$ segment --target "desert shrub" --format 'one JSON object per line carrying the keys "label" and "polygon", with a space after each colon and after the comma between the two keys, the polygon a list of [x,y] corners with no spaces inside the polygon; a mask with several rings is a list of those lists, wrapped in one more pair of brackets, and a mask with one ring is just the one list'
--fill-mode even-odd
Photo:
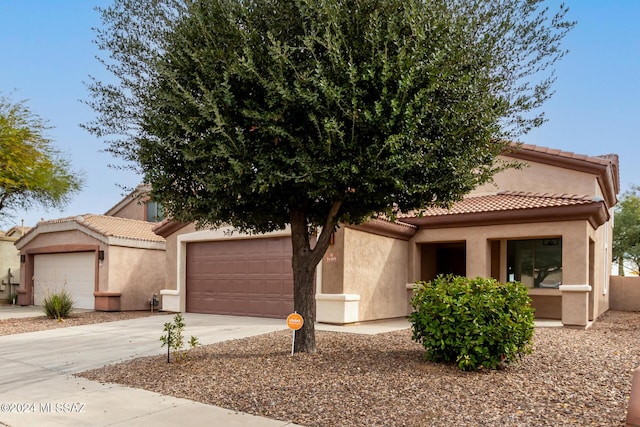
{"label": "desert shrub", "polygon": [[69,293],[64,289],[60,291],[52,293],[48,292],[43,302],[43,310],[48,318],[60,320],[69,316],[73,310],[74,306],[73,300]]}
{"label": "desert shrub", "polygon": [[432,282],[416,282],[414,296],[411,301],[414,311],[410,316],[412,327],[412,339],[422,344],[426,350],[426,359],[433,361],[453,362],[462,370],[474,370],[482,367],[492,369],[501,368],[518,358],[530,353],[534,328],[534,311],[526,288],[520,282],[500,283],[493,279],[477,278],[473,279],[455,276],[440,276]]}

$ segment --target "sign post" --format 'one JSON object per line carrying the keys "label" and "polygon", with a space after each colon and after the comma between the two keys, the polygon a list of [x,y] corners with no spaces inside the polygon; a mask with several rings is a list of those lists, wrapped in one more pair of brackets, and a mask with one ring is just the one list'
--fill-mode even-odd
{"label": "sign post", "polygon": [[295,332],[300,329],[301,329],[304,323],[304,320],[302,316],[296,312],[295,312],[288,315],[287,320],[287,326],[293,331],[292,340],[291,355],[294,356],[295,336]]}

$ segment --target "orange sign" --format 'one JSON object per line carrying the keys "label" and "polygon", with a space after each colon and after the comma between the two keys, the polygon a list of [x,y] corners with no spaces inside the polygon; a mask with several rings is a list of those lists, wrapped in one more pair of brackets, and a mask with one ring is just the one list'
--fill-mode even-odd
{"label": "orange sign", "polygon": [[298,330],[301,329],[304,323],[304,319],[303,318],[300,314],[296,313],[293,313],[287,316],[287,325],[290,329],[294,330]]}

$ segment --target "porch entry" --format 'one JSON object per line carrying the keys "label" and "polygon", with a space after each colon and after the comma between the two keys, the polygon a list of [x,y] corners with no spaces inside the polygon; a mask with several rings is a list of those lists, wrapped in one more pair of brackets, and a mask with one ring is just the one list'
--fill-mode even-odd
{"label": "porch entry", "polygon": [[458,242],[432,243],[421,244],[421,280],[428,281],[434,280],[437,276],[451,274],[459,276],[466,276],[466,241],[460,241]]}

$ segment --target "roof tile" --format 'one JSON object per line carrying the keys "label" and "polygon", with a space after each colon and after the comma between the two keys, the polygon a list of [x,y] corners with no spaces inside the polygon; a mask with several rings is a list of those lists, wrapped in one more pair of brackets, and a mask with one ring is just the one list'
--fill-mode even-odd
{"label": "roof tile", "polygon": [[165,242],[164,238],[154,233],[153,228],[158,224],[150,222],[110,216],[105,215],[86,214],[82,215],[40,222],[39,225],[75,222],[85,227],[106,237],[115,237],[135,240],[159,242]]}
{"label": "roof tile", "polygon": [[596,202],[592,196],[580,195],[576,195],[540,193],[509,191],[501,191],[493,195],[489,195],[469,197],[455,203],[448,209],[435,207],[424,209],[420,211],[413,211],[398,215],[398,219],[402,222],[402,218],[409,218],[418,216],[427,217],[500,211],[530,209],[588,204]]}

